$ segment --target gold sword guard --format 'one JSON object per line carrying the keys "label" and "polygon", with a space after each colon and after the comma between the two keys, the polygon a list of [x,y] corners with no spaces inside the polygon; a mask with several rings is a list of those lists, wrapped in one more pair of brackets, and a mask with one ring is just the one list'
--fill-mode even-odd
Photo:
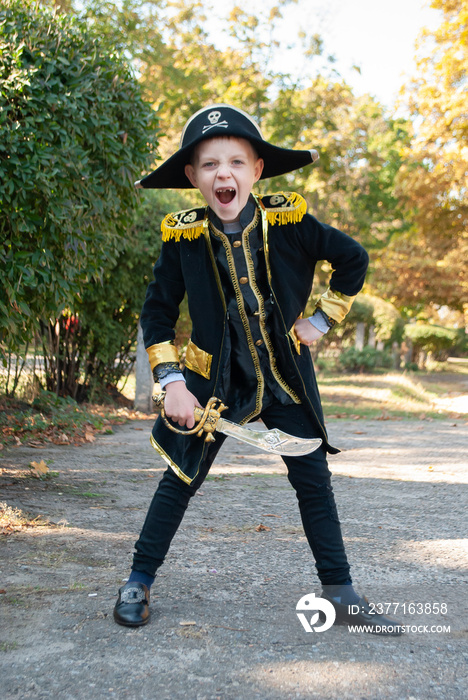
{"label": "gold sword guard", "polygon": [[[204,410],[195,406],[194,411],[195,420],[199,422],[193,428],[188,430],[178,429],[168,421],[164,408],[165,390],[157,395],[153,395],[152,399],[159,408],[161,417],[166,426],[172,431],[178,434],[187,435],[185,436],[196,434],[199,438],[206,432],[205,442],[214,442],[215,438],[213,434],[215,430],[222,411],[226,410],[229,407],[225,405],[216,397],[211,397],[208,401]],[[216,407],[216,403],[220,404]]]}

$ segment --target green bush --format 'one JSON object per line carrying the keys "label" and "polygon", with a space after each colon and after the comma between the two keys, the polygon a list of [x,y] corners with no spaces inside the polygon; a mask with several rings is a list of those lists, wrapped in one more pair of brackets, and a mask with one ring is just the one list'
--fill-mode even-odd
{"label": "green bush", "polygon": [[452,351],[460,352],[466,347],[466,336],[463,330],[453,329],[431,324],[416,323],[406,325],[404,329],[405,336],[412,341],[414,348],[416,352],[421,351],[432,353],[434,359],[438,361],[445,361]]}
{"label": "green bush", "polygon": [[366,347],[361,350],[352,347],[343,351],[339,358],[339,364],[342,369],[351,372],[358,372],[371,371],[376,368],[391,367],[392,363],[392,359],[390,354],[384,351],[377,350],[371,347]]}
{"label": "green bush", "polygon": [[133,183],[149,167],[156,144],[157,118],[151,107],[143,101],[140,86],[124,59],[81,21],[69,15],[59,14],[31,0],[4,0],[0,13],[0,246],[0,275],[4,290],[0,299],[0,341],[8,352],[15,351],[30,339],[40,323],[58,319],[63,309],[72,304],[91,281],[102,279],[104,270],[115,264],[133,219],[137,198]]}

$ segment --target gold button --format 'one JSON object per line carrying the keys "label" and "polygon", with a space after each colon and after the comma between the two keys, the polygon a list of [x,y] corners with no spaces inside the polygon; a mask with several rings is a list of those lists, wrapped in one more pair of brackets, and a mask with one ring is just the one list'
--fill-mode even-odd
{"label": "gold button", "polygon": [[263,340],[261,339],[260,339],[256,341],[255,344],[257,346],[261,346],[263,344]]}
{"label": "gold button", "polygon": [[248,278],[246,277],[242,277],[238,279],[241,284],[245,284],[248,283]]}
{"label": "gold button", "polygon": [[236,248],[241,246],[242,245],[241,241],[237,240],[235,242],[234,240],[233,246],[236,247]]}

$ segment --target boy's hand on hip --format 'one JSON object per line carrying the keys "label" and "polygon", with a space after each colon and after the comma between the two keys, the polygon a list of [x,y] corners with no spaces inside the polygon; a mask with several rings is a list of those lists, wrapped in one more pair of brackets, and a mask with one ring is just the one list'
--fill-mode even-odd
{"label": "boy's hand on hip", "polygon": [[294,327],[297,335],[301,343],[305,345],[310,346],[324,335],[321,331],[316,328],[306,319],[299,319],[296,323]]}
{"label": "boy's hand on hip", "polygon": [[203,408],[194,395],[187,389],[184,381],[173,381],[166,385],[166,395],[164,405],[166,416],[181,426],[186,426],[189,430],[195,426],[194,411],[195,407]]}

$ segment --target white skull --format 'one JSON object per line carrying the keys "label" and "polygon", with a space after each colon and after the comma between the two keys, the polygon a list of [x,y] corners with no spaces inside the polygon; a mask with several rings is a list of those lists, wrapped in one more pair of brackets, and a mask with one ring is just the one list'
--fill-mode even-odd
{"label": "white skull", "polygon": [[285,201],[285,197],[281,195],[273,195],[270,199],[270,204],[274,206],[276,205],[281,204]]}
{"label": "white skull", "polygon": [[195,211],[192,211],[184,216],[183,223],[191,223],[196,220],[196,218],[197,216]]}
{"label": "white skull", "polygon": [[214,125],[218,122],[221,116],[221,112],[219,111],[213,111],[209,113],[208,118],[209,122]]}

